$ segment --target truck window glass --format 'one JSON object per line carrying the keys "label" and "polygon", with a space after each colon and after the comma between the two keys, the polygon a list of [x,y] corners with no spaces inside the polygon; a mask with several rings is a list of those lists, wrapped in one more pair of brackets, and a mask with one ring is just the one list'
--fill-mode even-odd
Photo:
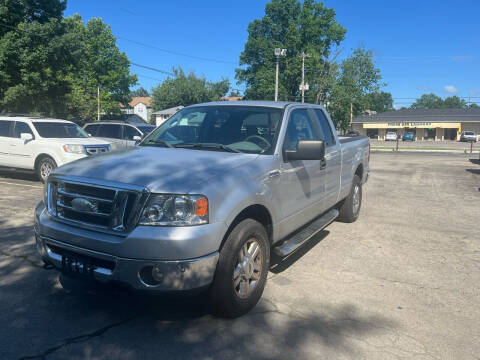
{"label": "truck window glass", "polygon": [[285,138],[284,148],[287,150],[295,150],[297,145],[298,141],[303,140],[320,140],[316,134],[315,134],[313,126],[309,117],[306,109],[300,109],[292,111],[289,121]]}
{"label": "truck window glass", "polygon": [[334,143],[334,139],[333,134],[327,119],[321,109],[314,109],[314,113],[315,113],[318,119],[321,128],[324,135],[324,139],[326,143],[326,146],[333,145]]}
{"label": "truck window glass", "polygon": [[3,137],[10,137],[10,128],[13,123],[13,121],[7,121],[3,120],[1,121],[0,122],[0,136]]}

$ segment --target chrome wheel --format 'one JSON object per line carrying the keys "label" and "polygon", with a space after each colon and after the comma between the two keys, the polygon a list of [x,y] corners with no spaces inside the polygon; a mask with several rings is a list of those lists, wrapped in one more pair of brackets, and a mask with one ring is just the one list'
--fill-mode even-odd
{"label": "chrome wheel", "polygon": [[53,169],[54,168],[52,163],[49,161],[43,161],[40,168],[40,174],[42,179],[45,181],[48,177]]}
{"label": "chrome wheel", "polygon": [[356,184],[353,190],[353,196],[352,201],[353,213],[356,215],[358,213],[360,206],[361,195],[360,192],[360,188],[359,184]]}
{"label": "chrome wheel", "polygon": [[233,275],[233,282],[235,291],[238,297],[243,299],[248,298],[256,287],[260,279],[263,266],[263,256],[261,247],[256,238],[250,238],[242,247],[239,251],[236,264]]}

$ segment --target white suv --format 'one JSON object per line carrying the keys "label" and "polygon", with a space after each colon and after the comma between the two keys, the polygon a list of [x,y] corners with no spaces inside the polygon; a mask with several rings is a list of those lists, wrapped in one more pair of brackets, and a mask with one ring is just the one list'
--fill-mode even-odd
{"label": "white suv", "polygon": [[53,169],[64,164],[87,156],[110,151],[112,147],[108,142],[89,137],[87,133],[73,122],[62,120],[20,116],[0,116],[0,168],[5,168],[13,170],[26,170],[36,172],[41,181],[45,181],[48,176]]}

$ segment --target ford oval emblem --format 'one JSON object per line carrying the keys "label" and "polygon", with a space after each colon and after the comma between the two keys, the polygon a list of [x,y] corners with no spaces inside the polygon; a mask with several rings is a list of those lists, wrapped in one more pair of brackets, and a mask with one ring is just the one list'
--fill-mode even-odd
{"label": "ford oval emblem", "polygon": [[84,198],[75,198],[71,201],[71,205],[74,210],[82,212],[97,212],[98,208],[98,207],[97,203],[91,201]]}

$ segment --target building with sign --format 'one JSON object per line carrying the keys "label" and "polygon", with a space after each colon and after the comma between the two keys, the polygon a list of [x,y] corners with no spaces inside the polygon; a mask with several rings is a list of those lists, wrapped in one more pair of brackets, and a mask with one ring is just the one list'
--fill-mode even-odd
{"label": "building with sign", "polygon": [[352,120],[352,130],[358,131],[361,135],[365,135],[376,139],[384,140],[386,132],[392,131],[401,136],[408,131],[414,133],[416,140],[459,140],[461,131],[473,131],[478,137],[480,134],[480,108],[472,109],[405,109],[361,116]]}

